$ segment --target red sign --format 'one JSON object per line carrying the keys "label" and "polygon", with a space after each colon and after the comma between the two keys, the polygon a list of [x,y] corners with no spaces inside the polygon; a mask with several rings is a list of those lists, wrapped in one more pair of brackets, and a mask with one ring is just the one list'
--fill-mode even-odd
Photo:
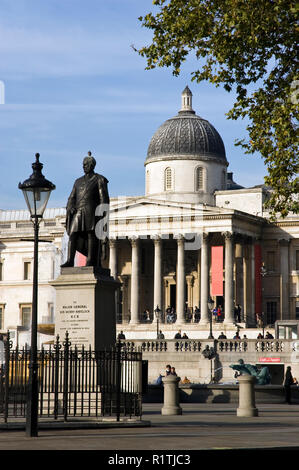
{"label": "red sign", "polygon": [[282,360],[278,357],[261,357],[260,359],[259,357],[259,362],[268,363],[280,363],[281,361]]}
{"label": "red sign", "polygon": [[211,251],[211,296],[223,296],[223,246],[212,246]]}

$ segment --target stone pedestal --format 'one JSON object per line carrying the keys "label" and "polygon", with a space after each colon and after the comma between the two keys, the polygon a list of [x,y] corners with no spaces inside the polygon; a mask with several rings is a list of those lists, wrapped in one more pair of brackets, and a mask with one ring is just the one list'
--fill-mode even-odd
{"label": "stone pedestal", "polygon": [[60,339],[64,339],[67,330],[72,346],[89,348],[90,345],[92,350],[105,350],[116,344],[115,292],[119,286],[119,282],[115,281],[110,275],[110,270],[93,267],[69,267],[61,269],[61,275],[54,281],[50,284],[56,289],[56,302],[55,335],[59,335]]}
{"label": "stone pedestal", "polygon": [[179,377],[170,375],[163,378],[162,381],[164,385],[164,404],[161,410],[161,415],[182,415],[182,409],[179,404],[179,388],[178,386],[180,379]]}
{"label": "stone pedestal", "polygon": [[258,410],[255,406],[255,390],[254,392],[255,377],[250,375],[242,375],[238,377],[239,385],[239,407],[237,410],[237,416],[242,417],[251,417],[258,416]]}

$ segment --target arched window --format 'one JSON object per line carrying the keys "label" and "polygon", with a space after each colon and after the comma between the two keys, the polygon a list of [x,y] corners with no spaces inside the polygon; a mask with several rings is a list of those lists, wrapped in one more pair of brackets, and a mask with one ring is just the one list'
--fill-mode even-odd
{"label": "arched window", "polygon": [[202,167],[198,167],[196,168],[195,181],[195,185],[196,191],[199,191],[204,189],[204,170]]}
{"label": "arched window", "polygon": [[174,189],[173,188],[173,173],[171,168],[169,167],[168,166],[165,170],[164,175],[164,187],[165,191]]}

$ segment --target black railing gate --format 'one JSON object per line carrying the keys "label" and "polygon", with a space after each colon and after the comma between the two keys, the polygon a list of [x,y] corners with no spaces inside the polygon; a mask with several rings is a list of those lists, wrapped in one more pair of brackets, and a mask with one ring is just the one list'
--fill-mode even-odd
{"label": "black railing gate", "polygon": [[[65,339],[62,344],[57,336],[55,344],[48,349],[38,350],[39,417],[68,420],[73,417],[113,417],[118,421],[123,417],[141,417],[142,411],[142,353],[126,349],[124,343],[118,342],[113,350],[99,351],[76,347],[72,347],[67,333]],[[0,412],[5,422],[11,417],[26,417],[26,396],[29,376],[30,350],[25,348],[13,350],[8,333],[5,341],[4,360],[0,372]]]}

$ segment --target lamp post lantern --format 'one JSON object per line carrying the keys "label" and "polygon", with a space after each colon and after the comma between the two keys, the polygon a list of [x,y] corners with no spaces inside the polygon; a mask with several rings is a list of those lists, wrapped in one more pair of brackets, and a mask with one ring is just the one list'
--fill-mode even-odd
{"label": "lamp post lantern", "polygon": [[157,337],[158,339],[159,331],[159,322],[160,318],[161,310],[157,304],[156,310],[155,308],[154,312],[156,317],[157,323]]}
{"label": "lamp post lantern", "polygon": [[214,338],[212,330],[212,319],[214,302],[210,296],[208,302],[209,315],[210,331],[208,339],[214,339]]}
{"label": "lamp post lantern", "polygon": [[32,309],[31,332],[31,348],[29,370],[29,377],[27,401],[26,420],[26,434],[30,437],[36,437],[38,434],[38,376],[37,353],[37,333],[38,289],[38,244],[39,224],[50,196],[51,191],[55,189],[55,185],[49,181],[42,175],[43,164],[39,162],[39,153],[35,153],[36,160],[32,165],[33,172],[30,177],[18,186],[23,192],[24,197],[30,213],[34,228],[34,255],[33,278]]}

